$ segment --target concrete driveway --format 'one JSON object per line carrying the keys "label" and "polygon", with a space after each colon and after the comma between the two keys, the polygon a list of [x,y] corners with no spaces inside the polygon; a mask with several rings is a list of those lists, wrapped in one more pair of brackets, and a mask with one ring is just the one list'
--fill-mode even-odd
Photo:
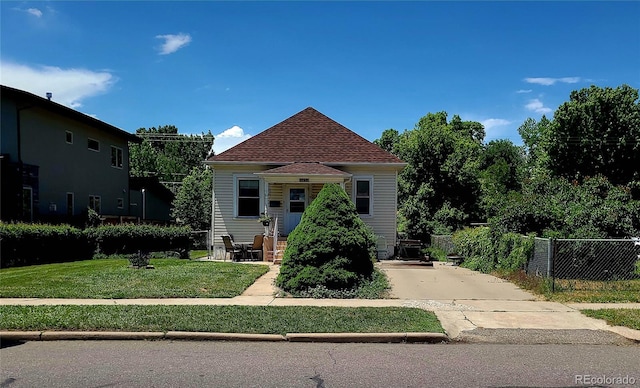
{"label": "concrete driveway", "polygon": [[392,297],[400,299],[461,300],[504,300],[525,301],[536,300],[535,296],[520,289],[511,283],[493,276],[480,273],[446,263],[435,262],[433,268],[422,263],[415,261],[406,261],[390,260],[379,262],[379,266],[387,275],[392,287]]}

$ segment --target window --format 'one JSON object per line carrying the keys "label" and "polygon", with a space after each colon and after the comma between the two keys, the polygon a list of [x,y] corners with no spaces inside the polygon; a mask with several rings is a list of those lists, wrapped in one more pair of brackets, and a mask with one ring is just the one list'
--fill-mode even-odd
{"label": "window", "polygon": [[111,146],[111,165],[112,167],[121,168],[123,167],[123,150],[120,148],[113,146]]}
{"label": "window", "polygon": [[236,215],[239,217],[258,217],[260,214],[260,185],[258,179],[242,178],[237,178],[236,191]]}
{"label": "window", "polygon": [[65,134],[66,139],[66,143],[71,144],[73,144],[73,133],[69,131],[66,131]]}
{"label": "window", "polygon": [[100,150],[100,145],[99,141],[89,138],[88,141],[88,149],[99,152]]}
{"label": "window", "polygon": [[70,192],[67,192],[66,197],[66,212],[67,216],[73,216],[74,214],[74,193]]}
{"label": "window", "polygon": [[123,209],[124,207],[124,202],[123,198],[117,198],[117,208],[119,209]]}
{"label": "window", "polygon": [[372,194],[373,178],[356,178],[353,180],[354,190],[354,200],[358,214],[365,215],[372,215]]}
{"label": "window", "polygon": [[96,195],[90,195],[89,198],[89,208],[93,209],[95,211],[99,214],[101,213],[101,204],[100,206],[101,201],[101,197]]}

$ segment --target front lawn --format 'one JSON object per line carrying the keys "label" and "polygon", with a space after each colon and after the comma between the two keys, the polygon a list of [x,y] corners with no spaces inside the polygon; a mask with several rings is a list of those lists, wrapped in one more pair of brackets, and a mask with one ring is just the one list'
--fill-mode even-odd
{"label": "front lawn", "polygon": [[582,313],[590,317],[605,320],[609,325],[616,326],[623,326],[631,328],[631,329],[640,330],[640,309],[602,309],[598,310],[582,310]]}
{"label": "front lawn", "polygon": [[281,306],[213,306],[191,305],[170,306],[164,305],[121,305],[115,306],[93,305],[61,305],[59,306],[0,306],[0,330],[67,330],[112,331],[185,331],[239,333],[274,334],[321,332],[328,333],[346,332],[352,333],[393,332],[444,332],[434,313],[419,309],[398,307],[382,308],[363,307],[357,308],[335,307]]}
{"label": "front lawn", "polygon": [[95,299],[148,298],[193,298],[197,297],[214,298],[238,296],[259,277],[268,272],[268,266],[248,264],[207,262],[173,259],[152,259],[151,263],[156,269],[131,269],[126,259],[98,259],[74,262],[0,269],[0,297],[43,298],[88,298]]}

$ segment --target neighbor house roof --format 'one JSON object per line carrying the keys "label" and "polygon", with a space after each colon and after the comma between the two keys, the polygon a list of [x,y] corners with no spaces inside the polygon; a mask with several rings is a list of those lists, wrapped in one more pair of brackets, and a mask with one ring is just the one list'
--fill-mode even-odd
{"label": "neighbor house roof", "polygon": [[233,147],[217,155],[209,157],[207,161],[212,163],[237,162],[275,164],[283,164],[312,162],[337,165],[342,164],[380,163],[405,165],[400,159],[377,146],[335,121],[311,107],[308,107],[300,112]]}
{"label": "neighbor house roof", "polygon": [[124,138],[128,141],[136,143],[141,143],[142,139],[135,135],[107,123],[55,102],[23,90],[12,88],[1,84],[1,91],[3,98],[8,97],[21,104],[20,108],[25,107],[38,107],[60,115],[119,137]]}

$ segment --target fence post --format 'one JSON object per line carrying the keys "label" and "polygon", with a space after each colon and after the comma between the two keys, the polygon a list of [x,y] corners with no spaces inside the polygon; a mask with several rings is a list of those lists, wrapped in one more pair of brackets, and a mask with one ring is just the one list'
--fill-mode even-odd
{"label": "fence post", "polygon": [[552,293],[556,292],[555,291],[555,243],[554,239],[550,238],[549,239],[548,260],[549,263],[548,268],[551,272],[550,275],[552,279]]}

